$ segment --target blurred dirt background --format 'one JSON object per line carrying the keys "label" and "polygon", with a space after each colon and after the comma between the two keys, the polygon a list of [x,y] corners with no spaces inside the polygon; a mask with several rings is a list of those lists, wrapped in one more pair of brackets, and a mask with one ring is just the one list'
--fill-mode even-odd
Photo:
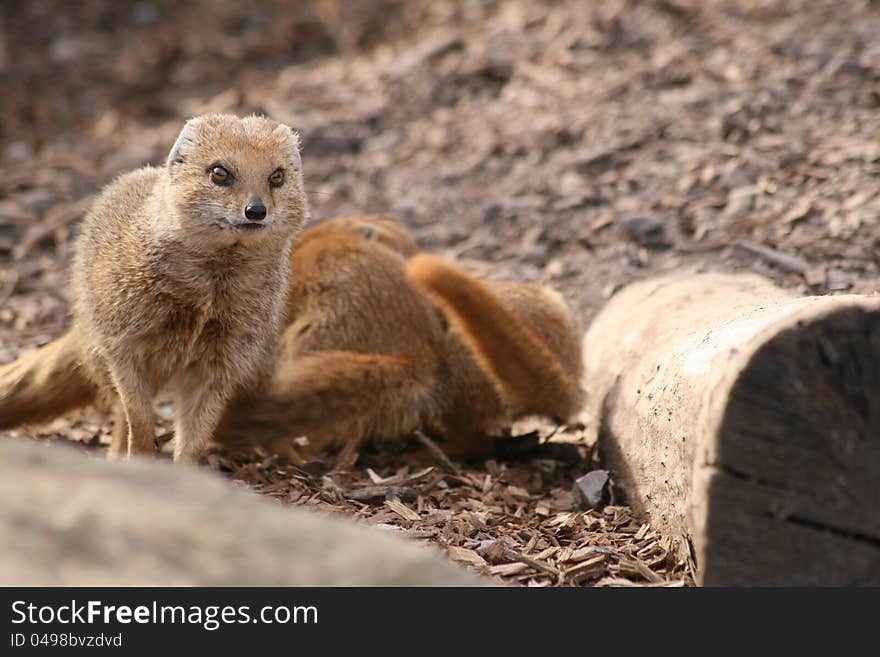
{"label": "blurred dirt background", "polygon": [[[867,0],[586,0],[566,1],[420,0],[208,1],[10,0],[0,6],[0,363],[57,335],[67,323],[66,266],[77,221],[100,186],[125,169],[162,161],[185,117],[210,111],[261,112],[299,128],[305,140],[304,166],[315,218],[346,212],[392,212],[401,216],[424,247],[464,261],[486,275],[544,282],[561,289],[586,323],[614,290],[633,280],[676,267],[755,270],[800,293],[873,292],[880,286],[880,3]],[[450,547],[451,556],[502,578],[528,584],[689,583],[688,553],[634,521],[624,505],[583,512],[571,492],[572,479],[586,469],[554,462],[472,465],[457,475],[404,467],[328,475],[276,468],[270,459],[236,462],[218,455],[213,466],[281,500],[343,512]],[[60,435],[97,446],[107,427],[89,417],[57,423],[37,436]]]}

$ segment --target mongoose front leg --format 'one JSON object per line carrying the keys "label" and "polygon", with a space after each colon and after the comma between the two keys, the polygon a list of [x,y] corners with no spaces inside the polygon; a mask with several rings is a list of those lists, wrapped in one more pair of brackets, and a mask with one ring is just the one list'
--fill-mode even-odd
{"label": "mongoose front leg", "polygon": [[[109,363],[111,379],[118,393],[128,429],[127,436],[127,454],[151,454],[155,452],[155,437],[152,404],[152,389],[144,368],[135,363],[122,360]],[[122,454],[121,439],[118,439],[115,450],[111,450],[111,458]]]}

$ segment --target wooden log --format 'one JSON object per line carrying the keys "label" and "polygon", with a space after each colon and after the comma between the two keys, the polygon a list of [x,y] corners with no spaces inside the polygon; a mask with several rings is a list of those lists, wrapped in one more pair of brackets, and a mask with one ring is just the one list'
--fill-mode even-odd
{"label": "wooden log", "polygon": [[594,320],[584,338],[585,377],[590,421],[604,455],[632,503],[659,530],[691,542],[700,585],[821,585],[880,584],[880,297],[855,295],[798,298],[753,275],[679,274],[630,285],[613,298]]}

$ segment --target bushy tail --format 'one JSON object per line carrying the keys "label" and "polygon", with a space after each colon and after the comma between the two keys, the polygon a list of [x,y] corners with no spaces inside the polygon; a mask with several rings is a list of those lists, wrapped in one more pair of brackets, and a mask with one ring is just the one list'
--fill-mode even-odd
{"label": "bushy tail", "polygon": [[318,351],[282,362],[269,389],[264,393],[237,401],[226,412],[215,433],[216,442],[229,446],[262,444],[277,448],[278,443],[300,436],[307,436],[310,444],[302,453],[320,454],[333,445],[356,448],[364,438],[393,438],[408,434],[418,428],[434,402],[431,396],[433,372],[425,371],[415,361],[392,356],[341,351]]}
{"label": "bushy tail", "polygon": [[502,301],[486,283],[444,260],[435,256],[420,254],[411,259],[407,266],[407,276],[416,284],[425,289],[440,306],[452,326],[461,333],[463,339],[474,353],[482,368],[494,378],[501,397],[514,417],[535,414],[565,421],[578,411],[581,403],[581,391],[578,378],[572,374],[578,371],[580,363],[564,364],[512,308]]}
{"label": "bushy tail", "polygon": [[23,424],[36,424],[48,421],[69,411],[94,403],[98,397],[99,389],[83,366],[81,351],[73,334],[69,331],[50,343],[7,364],[0,367],[0,429],[9,428]]}

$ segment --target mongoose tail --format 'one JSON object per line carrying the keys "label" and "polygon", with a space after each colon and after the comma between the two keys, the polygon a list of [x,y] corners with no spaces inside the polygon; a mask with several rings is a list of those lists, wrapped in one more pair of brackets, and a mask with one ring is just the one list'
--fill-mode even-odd
{"label": "mongoose tail", "polygon": [[419,253],[407,264],[407,275],[412,281],[426,290],[440,306],[451,325],[458,331],[481,365],[494,379],[500,395],[514,418],[532,414],[548,416],[559,421],[566,421],[579,410],[582,396],[578,379],[573,374],[579,363],[568,369],[547,345],[524,323],[515,310],[501,300],[487,284],[439,257]]}
{"label": "mongoose tail", "polygon": [[301,453],[313,456],[326,452],[331,447],[345,446],[345,451],[355,453],[363,438],[383,438],[407,435],[419,427],[434,402],[431,395],[433,374],[408,359],[392,356],[339,351],[322,351],[302,355],[280,365],[271,387],[267,392],[239,400],[227,410],[214,436],[216,442],[229,446],[263,444],[277,449],[284,443],[300,436],[308,436],[309,444]]}
{"label": "mongoose tail", "polygon": [[60,337],[34,351],[0,367],[0,430],[23,424],[37,424],[49,421],[68,412],[93,403],[99,398],[99,388],[89,376],[83,362],[79,345],[74,334],[69,331]]}

